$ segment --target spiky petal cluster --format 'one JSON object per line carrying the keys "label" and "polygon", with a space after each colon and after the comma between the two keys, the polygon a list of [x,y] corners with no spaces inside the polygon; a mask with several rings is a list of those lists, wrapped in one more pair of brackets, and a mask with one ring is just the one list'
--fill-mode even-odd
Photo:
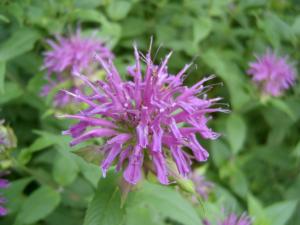
{"label": "spiky petal cluster", "polygon": [[265,54],[260,57],[257,57],[256,61],[249,64],[250,67],[247,74],[252,75],[253,81],[262,89],[263,93],[269,95],[273,96],[277,96],[282,95],[283,91],[287,89],[293,85],[296,77],[296,72],[293,66],[288,63],[288,57],[277,57],[274,53],[269,50]]}
{"label": "spiky petal cluster", "polygon": [[193,182],[194,183],[196,192],[202,197],[206,200],[208,199],[208,196],[214,186],[214,184],[213,183],[206,180],[205,176],[197,174],[196,172],[192,172],[189,177]]}
{"label": "spiky petal cluster", "polygon": [[[138,52],[136,46],[134,51],[135,59],[135,65],[128,68],[128,72],[133,81],[123,81],[115,67],[111,62],[107,63],[99,57],[96,57],[106,72],[106,81],[100,81],[92,84],[86,77],[78,75],[93,91],[93,95],[85,96],[79,93],[67,93],[82,102],[86,103],[90,108],[76,115],[65,115],[64,117],[80,120],[79,122],[63,133],[73,136],[72,146],[93,138],[107,138],[106,144],[102,148],[105,154],[105,158],[101,165],[104,176],[113,162],[118,159],[117,170],[125,167],[123,175],[124,179],[131,184],[135,184],[140,180],[143,167],[156,173],[159,181],[163,184],[169,184],[167,159],[173,159],[181,175],[186,176],[190,172],[191,158],[200,161],[206,161],[209,155],[202,145],[197,141],[196,133],[205,139],[215,139],[220,136],[207,127],[207,123],[210,118],[209,113],[226,111],[222,109],[213,107],[220,98],[208,99],[205,94],[208,88],[204,83],[213,77],[205,78],[189,88],[183,85],[184,75],[191,65],[187,65],[175,75],[169,75],[167,65],[171,53],[167,55],[160,65],[155,65],[151,58],[151,47],[146,56]],[[144,76],[141,67],[141,57],[146,65]]]}
{"label": "spiky petal cluster", "polygon": [[[7,210],[4,206],[4,202],[5,204],[6,200],[3,196],[2,198],[1,192],[0,193],[0,216],[3,216],[7,214]],[[9,184],[8,180],[1,178],[1,173],[0,176],[0,191],[1,191],[1,189],[7,188]]]}
{"label": "spiky petal cluster", "polygon": [[[47,72],[46,78],[49,82],[42,89],[41,96],[47,96],[51,90],[61,83],[63,82],[67,82],[71,83],[72,89],[79,87],[78,83],[72,75],[72,71],[84,71],[86,75],[92,75],[97,67],[93,66],[93,61],[94,54],[98,54],[102,58],[106,60],[114,57],[113,56],[112,52],[100,41],[92,37],[88,38],[83,38],[79,30],[75,34],[69,37],[57,36],[56,41],[50,40],[47,41],[51,48],[52,49],[44,53],[45,54],[43,67]],[[55,98],[54,102],[56,106],[63,106],[70,102],[70,98],[62,93],[59,93]]]}
{"label": "spiky petal cluster", "polygon": [[[250,225],[252,224],[251,220],[252,219],[245,214],[242,214],[239,218],[236,214],[232,213],[231,214],[227,216],[224,220],[218,222],[218,225]],[[205,225],[211,225],[213,224],[206,220],[204,221],[203,221]]]}

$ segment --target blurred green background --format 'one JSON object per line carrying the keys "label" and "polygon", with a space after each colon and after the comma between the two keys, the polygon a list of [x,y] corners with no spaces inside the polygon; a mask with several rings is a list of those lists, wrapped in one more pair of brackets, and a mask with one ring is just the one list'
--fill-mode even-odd
{"label": "blurred green background", "polygon": [[[246,73],[249,61],[254,61],[254,54],[262,54],[268,47],[280,55],[288,55],[298,69],[300,42],[300,2],[279,0],[160,0],[11,0],[0,0],[0,115],[15,131],[19,146],[11,152],[12,157],[1,161],[2,167],[10,170],[11,187],[4,192],[8,200],[9,215],[0,221],[4,225],[41,224],[88,225],[125,224],[129,225],[180,224],[186,225],[201,224],[200,218],[216,216],[223,209],[239,213],[247,210],[256,225],[300,225],[300,121],[300,86],[299,82],[282,97],[262,101],[259,94]],[[38,95],[44,82],[44,71],[40,70],[42,63],[42,53],[47,47],[46,40],[56,34],[70,35],[80,26],[84,35],[94,34],[106,43],[116,55],[116,63],[125,78],[126,66],[133,62],[132,42],[136,41],[141,51],[146,51],[152,35],[154,39],[154,50],[162,44],[157,58],[158,62],[169,50],[175,50],[169,65],[169,71],[175,73],[187,63],[194,61],[195,67],[186,80],[187,85],[191,85],[206,75],[216,74],[217,78],[212,83],[221,82],[225,85],[217,85],[208,95],[225,97],[223,101],[230,104],[231,114],[216,115],[210,126],[223,135],[219,140],[204,143],[210,153],[208,162],[196,166],[215,186],[209,199],[196,206],[189,202],[185,193],[178,194],[173,187],[163,187],[146,183],[142,191],[136,193],[139,200],[129,200],[127,206],[121,209],[116,202],[101,205],[101,200],[113,195],[108,185],[115,182],[112,177],[108,178],[97,193],[97,183],[101,176],[99,166],[89,163],[72,153],[68,145],[69,138],[60,136],[61,130],[65,129],[67,124],[54,118],[49,98],[42,98]],[[95,193],[100,205],[90,205],[87,218],[84,213]],[[106,217],[97,218],[98,210],[104,210]]]}

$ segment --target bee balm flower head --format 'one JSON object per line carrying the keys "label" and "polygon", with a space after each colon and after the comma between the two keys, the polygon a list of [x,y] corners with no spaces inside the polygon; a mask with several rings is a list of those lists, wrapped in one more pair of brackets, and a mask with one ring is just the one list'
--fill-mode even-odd
{"label": "bee balm flower head", "polygon": [[[84,76],[77,74],[94,92],[89,96],[76,92],[65,92],[78,100],[87,104],[89,108],[75,115],[64,115],[63,117],[79,120],[79,122],[63,133],[74,137],[70,145],[76,145],[87,140],[95,138],[103,138],[107,139],[101,150],[106,154],[101,166],[104,177],[108,168],[116,161],[118,170],[124,169],[123,177],[129,184],[136,184],[141,178],[143,168],[153,171],[157,176],[161,184],[169,184],[167,160],[174,160],[179,173],[183,176],[189,175],[192,159],[199,161],[206,161],[209,154],[198,141],[196,135],[204,139],[215,139],[220,136],[207,127],[207,123],[211,118],[210,113],[226,111],[227,110],[215,107],[220,98],[208,99],[204,93],[207,89],[204,83],[213,77],[205,78],[197,83],[190,87],[183,85],[183,76],[191,65],[187,65],[175,75],[169,74],[167,66],[171,53],[167,55],[160,65],[155,65],[151,58],[151,50],[144,56],[134,47],[135,65],[128,68],[128,73],[133,79],[126,81],[122,80],[118,71],[111,62],[106,62],[100,57],[96,57],[106,72],[106,80],[92,83]],[[142,71],[142,60],[146,65],[145,72]]]}
{"label": "bee balm flower head", "polygon": [[272,52],[269,49],[263,56],[257,57],[257,61],[249,63],[250,67],[247,73],[252,76],[253,81],[261,88],[264,94],[274,96],[278,96],[282,94],[284,90],[288,89],[290,87],[294,84],[296,76],[296,72],[292,65],[288,63],[287,57],[278,57]]}
{"label": "bee balm flower head", "polygon": [[[66,37],[58,36],[56,41],[48,40],[48,44],[50,45],[51,49],[43,54],[45,55],[44,60],[43,69],[47,71],[47,75],[46,78],[48,82],[42,89],[41,96],[47,96],[52,89],[56,87],[60,84],[64,82],[70,86],[69,90],[80,89],[80,82],[72,75],[72,71],[76,70],[77,71],[84,72],[87,76],[92,76],[98,68],[93,64],[94,60],[93,61],[94,54],[99,54],[97,55],[105,60],[113,57],[113,55],[109,49],[100,41],[94,38],[85,38],[81,36],[79,29],[77,33],[70,37]],[[65,95],[64,93],[58,93],[55,97],[54,101],[54,105],[59,107],[64,106],[71,101],[70,97]]]}

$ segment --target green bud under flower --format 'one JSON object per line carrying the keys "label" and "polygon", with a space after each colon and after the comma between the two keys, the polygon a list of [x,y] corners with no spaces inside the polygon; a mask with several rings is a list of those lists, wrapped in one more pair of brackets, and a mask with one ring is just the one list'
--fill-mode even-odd
{"label": "green bud under flower", "polygon": [[0,153],[2,153],[7,150],[14,148],[17,146],[17,139],[13,131],[9,126],[5,126],[4,124],[4,120],[0,120]]}

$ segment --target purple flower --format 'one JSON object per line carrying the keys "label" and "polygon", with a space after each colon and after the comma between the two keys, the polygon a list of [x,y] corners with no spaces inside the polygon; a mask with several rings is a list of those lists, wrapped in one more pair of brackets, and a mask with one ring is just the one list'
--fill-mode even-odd
{"label": "purple flower", "polygon": [[[95,72],[97,68],[93,63],[93,58],[96,53],[105,60],[113,58],[113,55],[109,49],[101,42],[93,38],[86,38],[82,37],[79,30],[73,36],[67,37],[57,36],[56,41],[48,40],[51,50],[44,53],[45,57],[43,67],[47,72],[46,80],[49,82],[42,88],[41,95],[46,96],[58,85],[64,83],[69,86],[71,91],[75,88],[80,88],[81,84],[72,74],[72,71],[76,71],[83,72],[87,75],[92,76]],[[70,102],[70,97],[63,93],[59,92],[55,97],[54,101],[54,105],[61,108]]]}
{"label": "purple flower", "polygon": [[[173,159],[181,176],[188,176],[192,159],[202,162],[207,160],[209,154],[196,138],[197,133],[204,139],[215,139],[220,136],[207,127],[207,123],[211,118],[210,114],[216,112],[226,112],[221,108],[215,107],[220,98],[208,99],[205,93],[210,87],[203,84],[214,77],[210,76],[190,87],[184,86],[183,82],[186,72],[191,65],[187,65],[175,75],[168,74],[167,65],[171,53],[167,55],[160,65],[155,65],[151,58],[151,50],[144,57],[134,46],[135,65],[128,67],[128,73],[133,79],[126,82],[122,80],[117,70],[110,60],[107,64],[101,57],[95,56],[106,72],[106,81],[91,82],[84,76],[77,74],[93,92],[89,97],[78,92],[65,92],[79,101],[87,104],[89,108],[75,115],[65,115],[61,117],[75,119],[80,121],[62,134],[72,135],[71,147],[89,139],[100,138],[108,139],[102,149],[106,156],[101,165],[104,177],[108,168],[117,160],[117,171],[124,167],[123,177],[129,184],[135,184],[141,179],[143,167],[156,173],[161,184],[169,184],[168,162]],[[146,67],[143,75],[141,61],[145,61]]]}
{"label": "purple flower", "polygon": [[[4,208],[4,204],[6,201],[6,199],[1,196],[1,192],[0,194],[0,216],[3,216],[7,214],[7,210],[8,209]],[[8,187],[9,183],[6,179],[0,178],[0,189],[3,189]],[[0,175],[1,177],[1,173]]]}
{"label": "purple flower", "polygon": [[277,57],[274,53],[269,50],[261,57],[256,57],[258,61],[252,62],[249,65],[250,67],[247,74],[252,75],[253,81],[262,89],[263,93],[268,95],[277,96],[282,95],[283,91],[287,89],[294,84],[296,76],[296,71],[292,65],[288,63],[288,57]]}
{"label": "purple flower", "polygon": [[[250,217],[249,218],[246,214],[242,214],[239,218],[236,214],[232,213],[231,214],[227,216],[224,220],[218,222],[218,225],[251,225],[252,223],[252,221]],[[202,222],[206,225],[212,225],[212,223],[207,220],[205,220]]]}
{"label": "purple flower", "polygon": [[214,186],[215,185],[211,182],[207,181],[203,175],[200,175],[195,172],[193,172],[189,175],[190,177],[190,178],[193,182],[194,183],[196,192],[202,197],[206,200],[208,199],[208,196]]}

